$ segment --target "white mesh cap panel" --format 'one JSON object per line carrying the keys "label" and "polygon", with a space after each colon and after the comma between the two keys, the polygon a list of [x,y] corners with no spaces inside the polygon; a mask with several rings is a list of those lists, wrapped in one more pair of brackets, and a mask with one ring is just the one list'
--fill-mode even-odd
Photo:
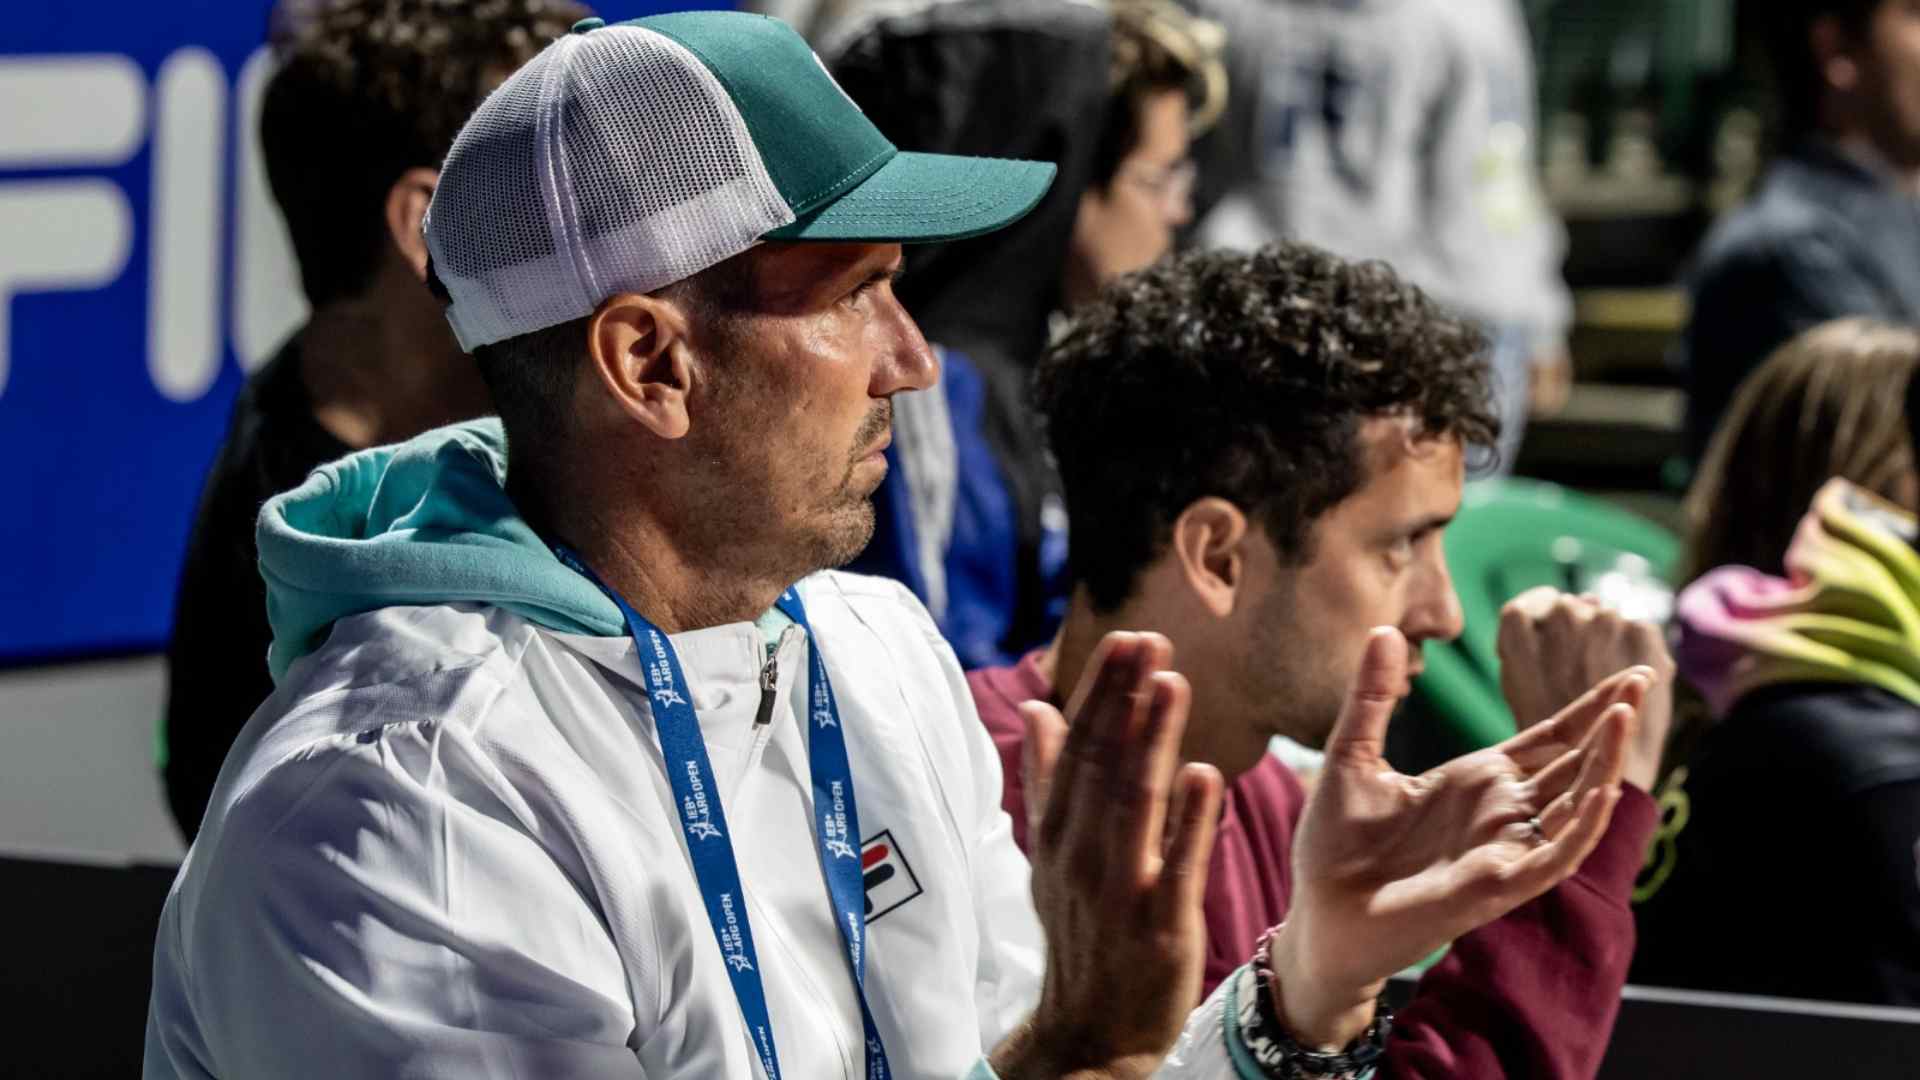
{"label": "white mesh cap panel", "polygon": [[770,176],[738,109],[711,71],[680,44],[660,34],[634,26],[615,26],[574,38],[577,58],[568,65],[560,110],[563,163],[578,208],[583,277],[599,299],[621,291],[647,292],[693,275],[752,246],[764,233],[792,222],[795,216]]}
{"label": "white mesh cap panel", "polygon": [[751,247],[762,235],[795,219],[773,182],[738,111],[710,70],[676,41],[637,26],[613,26],[562,38],[521,69],[484,102],[454,143],[428,217],[428,240],[437,273],[453,300],[448,317],[466,350],[590,314],[601,299],[622,291],[647,292],[683,279]]}
{"label": "white mesh cap panel", "polygon": [[445,163],[427,216],[426,233],[435,273],[453,300],[448,316],[463,347],[469,349],[521,333],[518,327],[538,328],[575,318],[584,296],[561,287],[573,278],[571,267],[560,258],[543,197],[535,135],[541,68],[552,61],[555,50],[550,47],[488,96],[457,137]]}

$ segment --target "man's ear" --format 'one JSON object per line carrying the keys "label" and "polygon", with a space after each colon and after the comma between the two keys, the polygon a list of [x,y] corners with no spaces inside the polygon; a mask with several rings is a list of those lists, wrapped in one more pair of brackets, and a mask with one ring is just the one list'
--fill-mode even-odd
{"label": "man's ear", "polygon": [[418,280],[425,281],[428,253],[424,236],[424,219],[437,184],[438,174],[434,169],[415,167],[405,171],[389,189],[384,207],[385,219],[390,241]]}
{"label": "man's ear", "polygon": [[604,301],[588,323],[588,351],[594,370],[614,403],[628,416],[662,439],[677,439],[686,436],[690,426],[687,395],[693,378],[685,315],[674,302],[646,294],[619,294]]}
{"label": "man's ear", "polygon": [[1839,16],[1827,15],[1815,19],[1808,30],[1809,38],[1808,43],[1820,81],[1828,89],[1841,92],[1852,92],[1859,85],[1859,69],[1855,54],[1857,44]]}
{"label": "man's ear", "polygon": [[1231,614],[1247,580],[1249,524],[1245,512],[1228,500],[1212,496],[1197,499],[1180,514],[1173,524],[1170,548],[1183,579],[1203,606],[1218,618]]}

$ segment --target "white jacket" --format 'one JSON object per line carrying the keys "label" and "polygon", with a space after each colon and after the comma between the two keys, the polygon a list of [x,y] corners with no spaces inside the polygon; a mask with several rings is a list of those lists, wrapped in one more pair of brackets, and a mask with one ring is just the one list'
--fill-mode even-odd
{"label": "white jacket", "polygon": [[[147,1035],[147,1077],[527,1076],[740,1077],[762,1076],[690,868],[631,639],[557,633],[495,606],[393,607],[339,620],[322,648],[297,662],[240,736],[161,918]],[[1030,902],[1028,868],[1000,806],[1001,770],[957,664],[917,600],[891,581],[822,572],[800,586],[846,722],[869,870],[868,997],[897,1076],[951,1080],[969,1072],[1037,1003],[1045,943]],[[861,1017],[814,846],[804,709],[807,636],[789,627],[777,648],[779,696],[770,724],[754,725],[765,644],[756,626],[743,623],[675,635],[737,852],[783,1072],[800,1079],[864,1076]],[[1165,1076],[1232,1076],[1217,996],[1196,1012]]]}

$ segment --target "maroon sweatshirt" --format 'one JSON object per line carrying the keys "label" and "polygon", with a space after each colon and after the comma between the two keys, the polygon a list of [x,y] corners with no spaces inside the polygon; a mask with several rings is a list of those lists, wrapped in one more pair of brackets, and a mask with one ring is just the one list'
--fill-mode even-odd
{"label": "maroon sweatshirt", "polygon": [[[1412,1002],[1398,1015],[1380,1078],[1587,1078],[1595,1075],[1603,1058],[1634,948],[1635,928],[1629,906],[1632,884],[1658,819],[1656,805],[1646,794],[1627,784],[1601,843],[1574,875],[1555,889],[1456,941],[1444,960],[1422,978]],[[1205,993],[1249,958],[1259,933],[1286,918],[1291,890],[1291,842],[1305,803],[1305,792],[1287,767],[1271,756],[1228,786],[1211,861],[1204,913],[1208,933]],[[1003,804],[1022,850],[1028,845],[1022,778],[1022,745],[1027,732],[1016,706],[1027,700],[1054,700],[1054,690],[1039,671],[1037,651],[1011,667],[978,670],[967,675],[976,706],[1000,753],[1004,775]]]}

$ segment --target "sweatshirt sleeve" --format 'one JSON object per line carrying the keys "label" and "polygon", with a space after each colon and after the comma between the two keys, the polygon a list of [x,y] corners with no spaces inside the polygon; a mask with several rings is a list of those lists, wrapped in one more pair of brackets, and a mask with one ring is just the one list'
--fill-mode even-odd
{"label": "sweatshirt sleeve", "polygon": [[924,610],[902,587],[901,599],[937,659],[956,722],[953,732],[942,732],[941,759],[964,761],[966,771],[953,770],[947,775],[965,778],[951,788],[950,801],[959,842],[965,847],[978,947],[975,976],[975,1004],[982,1054],[989,1053],[1030,1016],[1039,999],[1046,958],[1045,938],[1031,899],[1030,865],[1015,840],[1012,819],[1002,807],[1003,781],[1000,750],[980,718],[970,686],[954,654]]}
{"label": "sweatshirt sleeve", "polygon": [[[437,767],[421,771],[404,763],[456,757],[463,750],[425,733],[433,726],[400,722],[367,739],[339,739],[279,768],[237,803],[205,852],[196,847],[190,858],[213,858],[213,868],[189,903],[170,902],[165,916],[197,929],[193,949],[178,948],[179,934],[163,934],[148,1032],[147,1075],[325,1078],[349,1076],[588,1076],[642,1080],[645,1074],[631,1045],[635,1022],[620,956],[581,890],[509,813],[455,796]],[[168,1020],[190,1010],[200,1021],[194,1029]]]}
{"label": "sweatshirt sleeve", "polygon": [[[1456,1080],[1587,1078],[1596,1074],[1607,1046],[1635,939],[1629,904],[1633,881],[1658,818],[1653,799],[1629,786],[1600,845],[1573,877],[1539,898],[1461,939],[1421,982],[1413,1003],[1398,1015],[1386,1057],[1377,1075],[1381,1080]],[[1193,1014],[1157,1076],[1173,1080],[1261,1080],[1262,1075],[1248,1058],[1231,1052],[1233,977],[1229,976]]]}
{"label": "sweatshirt sleeve", "polygon": [[1659,815],[1652,798],[1627,785],[1603,840],[1579,871],[1558,887],[1457,941],[1445,959],[1422,978],[1413,1001],[1397,1016],[1381,1078],[1586,1078],[1596,1074],[1606,1050],[1634,949],[1635,931],[1630,905],[1632,886]]}

